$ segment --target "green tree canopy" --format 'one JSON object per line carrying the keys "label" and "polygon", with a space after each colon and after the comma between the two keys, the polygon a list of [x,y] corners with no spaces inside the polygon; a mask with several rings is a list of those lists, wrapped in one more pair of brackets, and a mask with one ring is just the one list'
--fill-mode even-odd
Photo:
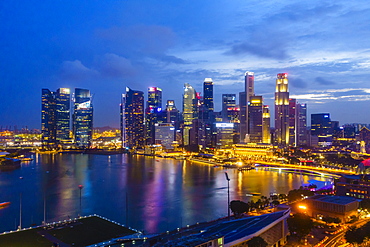
{"label": "green tree canopy", "polygon": [[298,214],[295,214],[289,218],[287,220],[289,230],[292,235],[296,235],[299,237],[303,237],[310,233],[311,230],[313,226],[313,222],[311,218],[310,217],[306,215],[301,213],[296,213]]}
{"label": "green tree canopy", "polygon": [[248,246],[251,247],[267,247],[268,245],[268,244],[262,237],[258,236],[256,237],[254,237],[247,242]]}

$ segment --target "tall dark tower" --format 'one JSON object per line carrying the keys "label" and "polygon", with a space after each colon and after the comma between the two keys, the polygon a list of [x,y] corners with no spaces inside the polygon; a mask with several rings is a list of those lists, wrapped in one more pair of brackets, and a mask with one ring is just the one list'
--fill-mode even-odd
{"label": "tall dark tower", "polygon": [[70,90],[69,88],[59,88],[56,92],[56,123],[57,127],[56,138],[59,142],[64,142],[70,139],[70,103],[71,99]]}
{"label": "tall dark tower", "polygon": [[42,143],[42,147],[46,149],[51,149],[55,147],[56,145],[56,123],[55,100],[55,94],[48,89],[42,89],[42,108],[41,121]]}
{"label": "tall dark tower", "polygon": [[248,107],[249,111],[249,115],[250,121],[249,119],[250,141],[252,143],[262,143],[263,139],[263,100],[262,96],[251,96],[250,99],[250,103]]}
{"label": "tall dark tower", "polygon": [[93,127],[93,113],[92,96],[89,90],[85,89],[75,88],[74,102],[73,125],[73,129],[75,144],[79,147],[86,148],[90,146],[92,137]]}
{"label": "tall dark tower", "polygon": [[145,134],[146,138],[146,143],[147,145],[154,144],[155,136],[155,125],[157,122],[158,117],[162,110],[162,89],[161,89],[157,87],[149,87],[148,90],[148,97],[146,109],[146,116],[145,120],[146,130]]}
{"label": "tall dark tower", "polygon": [[127,147],[131,149],[143,148],[145,143],[144,132],[144,92],[132,90],[126,86],[126,93],[122,94],[121,103],[121,123],[122,143],[122,147]]}
{"label": "tall dark tower", "polygon": [[275,128],[276,140],[277,144],[285,146],[289,144],[289,102],[288,81],[288,77],[287,73],[278,73],[276,81],[275,104]]}
{"label": "tall dark tower", "polygon": [[213,118],[214,105],[213,104],[213,83],[212,78],[206,78],[204,79],[203,90],[203,101],[205,108],[207,112],[206,115],[206,119],[211,122],[213,122],[212,118]]}
{"label": "tall dark tower", "polygon": [[249,126],[249,111],[248,107],[250,100],[251,96],[254,96],[254,72],[248,72],[248,70],[245,74],[245,89],[244,94],[240,94],[240,96],[242,96],[246,99],[240,99],[240,111],[240,134],[241,142],[249,142],[249,133],[250,135]]}

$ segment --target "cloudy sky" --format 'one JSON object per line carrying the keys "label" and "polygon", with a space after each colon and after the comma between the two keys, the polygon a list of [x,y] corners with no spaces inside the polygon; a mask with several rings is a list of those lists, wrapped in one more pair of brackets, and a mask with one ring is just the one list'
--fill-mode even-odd
{"label": "cloudy sky", "polygon": [[174,1],[170,0],[84,1],[65,0],[41,1],[0,1],[0,86],[0,126],[27,126],[31,128],[41,128],[41,88],[48,88],[53,91],[61,87],[90,89],[94,96],[94,123],[96,127],[109,125],[119,127],[119,103],[126,86],[146,93],[149,86],[157,86],[163,88],[163,101],[174,99],[178,108],[182,110],[183,83],[189,83],[199,92],[203,92],[202,85],[204,78],[212,77],[214,84],[215,111],[221,110],[220,98],[223,93],[238,93],[244,90],[243,79],[245,71],[255,71],[255,94],[264,96],[265,104],[273,105],[276,73],[287,72],[289,76],[289,89],[291,98],[297,98],[299,102],[308,104],[308,113],[330,113],[332,120],[339,120],[341,124],[350,123],[370,123],[370,4],[366,1],[336,1],[232,0],[218,1],[202,0]]}

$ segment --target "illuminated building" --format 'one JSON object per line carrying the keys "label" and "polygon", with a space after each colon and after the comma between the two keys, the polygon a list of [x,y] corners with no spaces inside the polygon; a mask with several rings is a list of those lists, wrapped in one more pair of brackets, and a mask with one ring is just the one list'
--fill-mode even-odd
{"label": "illuminated building", "polygon": [[126,93],[122,94],[121,103],[121,123],[122,143],[122,147],[126,147],[132,149],[140,149],[144,147],[144,94],[142,91],[138,91],[132,90],[128,87],[126,87]]}
{"label": "illuminated building", "polygon": [[190,84],[186,83],[184,84],[183,105],[183,119],[184,123],[183,130],[183,145],[188,147],[189,143],[189,132],[191,128],[193,119],[195,118],[194,115],[194,102],[196,99],[196,91]]}
{"label": "illuminated building", "polygon": [[232,122],[233,115],[232,112],[229,112],[229,108],[232,111],[236,106],[236,95],[234,94],[222,94],[222,118],[224,122]]}
{"label": "illuminated building", "polygon": [[322,113],[318,114],[311,114],[311,135],[313,136],[317,136],[318,138],[318,145],[324,147],[332,145],[332,137],[333,133],[332,129],[332,125],[329,113]]}
{"label": "illuminated building", "polygon": [[173,149],[173,147],[172,145],[175,140],[175,129],[173,125],[169,123],[156,123],[155,126],[155,144],[160,144],[166,149]]}
{"label": "illuminated building", "polygon": [[204,118],[205,119],[211,122],[212,122],[214,109],[213,94],[213,82],[211,78],[206,78],[204,79],[203,90],[203,95],[204,93],[203,99],[203,103],[205,107],[206,110]]}
{"label": "illuminated building", "polygon": [[146,143],[147,145],[154,144],[154,133],[155,123],[157,123],[159,116],[162,111],[162,89],[161,89],[157,87],[149,87],[148,90],[148,97],[146,109],[146,119],[145,117],[146,124],[145,122],[146,128]]}
{"label": "illuminated building", "polygon": [[70,90],[69,88],[59,88],[56,92],[56,124],[57,128],[56,133],[56,139],[61,142],[65,142],[69,140],[70,138],[70,103],[71,99]]}
{"label": "illuminated building", "polygon": [[293,146],[297,146],[297,107],[296,109],[297,104],[297,100],[295,99],[290,98],[289,101],[289,144]]}
{"label": "illuminated building", "polygon": [[232,123],[215,123],[215,130],[217,134],[216,137],[216,147],[219,148],[231,148],[234,142],[234,137],[233,139],[234,131],[234,124]]}
{"label": "illuminated building", "polygon": [[289,145],[289,102],[288,81],[288,77],[287,73],[279,73],[276,80],[275,103],[275,140],[277,144],[282,145]]}
{"label": "illuminated building", "polygon": [[55,94],[48,89],[42,89],[42,107],[41,122],[42,140],[42,144],[43,148],[52,148],[56,146],[56,122],[55,101]]}
{"label": "illuminated building", "polygon": [[240,108],[241,112],[240,121],[240,134],[241,142],[243,143],[247,141],[248,139],[248,135],[250,134],[249,127],[249,118],[248,114],[249,112],[248,105],[250,101],[250,97],[255,95],[254,94],[254,73],[252,72],[248,72],[248,70],[245,74],[245,89],[244,94],[240,92],[240,97],[244,97],[245,98],[240,98]]}
{"label": "illuminated building", "polygon": [[65,142],[69,140],[70,124],[70,88],[60,88],[55,92],[53,92],[48,89],[42,89],[42,122],[41,120],[42,139],[43,147],[48,148],[52,148],[61,143]]}
{"label": "illuminated building", "polygon": [[89,90],[85,89],[75,88],[74,102],[73,125],[73,130],[75,145],[79,147],[86,148],[90,146],[92,137],[93,129],[93,113],[92,96]]}
{"label": "illuminated building", "polygon": [[307,104],[297,104],[297,125],[296,123],[297,128],[296,132],[297,136],[297,145],[300,146],[309,144],[307,142],[308,135],[307,137]]}
{"label": "illuminated building", "polygon": [[274,157],[275,150],[275,146],[271,144],[251,143],[247,143],[249,144],[237,144],[233,145],[233,154],[237,157],[244,157],[256,159],[256,158],[265,159],[270,159]]}
{"label": "illuminated building", "polygon": [[262,140],[263,143],[271,143],[270,123],[270,112],[269,107],[268,105],[264,105],[263,108],[263,113],[262,118],[263,116],[262,130],[263,128],[262,135],[263,135]]}
{"label": "illuminated building", "polygon": [[[366,174],[362,174],[360,175],[344,175],[339,178],[335,180],[335,183],[336,195],[343,196],[348,196],[357,198],[362,199],[370,199],[370,175]],[[366,163],[370,163],[370,160],[365,160],[360,163],[362,167],[362,171],[366,171],[369,167]]]}
{"label": "illuminated building", "polygon": [[359,139],[362,143],[363,141],[365,145],[365,151],[369,153],[368,148],[370,145],[370,132],[369,128],[365,127],[362,127],[360,131],[359,132]]}
{"label": "illuminated building", "polygon": [[166,109],[166,122],[168,123],[172,123],[176,129],[179,127],[179,123],[180,119],[179,111],[176,107],[175,105],[175,101],[173,100],[167,100]]}
{"label": "illuminated building", "polygon": [[262,141],[263,133],[262,135],[263,129],[263,101],[262,96],[250,96],[250,101],[248,105],[249,114],[249,138],[250,138],[249,142],[256,143],[261,143]]}

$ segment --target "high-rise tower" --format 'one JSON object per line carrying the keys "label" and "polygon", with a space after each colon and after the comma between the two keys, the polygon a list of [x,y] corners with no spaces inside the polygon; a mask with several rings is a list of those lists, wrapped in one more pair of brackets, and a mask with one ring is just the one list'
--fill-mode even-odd
{"label": "high-rise tower", "polygon": [[206,120],[212,121],[214,109],[213,94],[213,82],[211,78],[205,78],[204,82],[203,91],[204,94],[203,99],[203,103],[205,107],[206,112],[205,115]]}
{"label": "high-rise tower", "polygon": [[191,129],[193,118],[194,120],[194,102],[196,98],[196,94],[195,90],[190,84],[186,83],[184,84],[183,105],[183,119],[184,123],[183,136],[183,143],[185,146],[189,145],[189,130]]}
{"label": "high-rise tower", "polygon": [[250,102],[248,106],[249,112],[249,125],[250,135],[249,133],[250,142],[255,143],[261,143],[263,138],[263,100],[262,96],[251,96],[250,98]]}
{"label": "high-rise tower", "polygon": [[74,102],[73,125],[73,129],[75,144],[79,147],[88,148],[91,144],[92,135],[93,129],[93,113],[92,96],[89,90],[85,89],[75,88]]}
{"label": "high-rise tower", "polygon": [[48,89],[42,89],[42,108],[41,121],[42,143],[42,147],[46,149],[50,149],[55,147],[56,145],[56,123],[55,100],[55,94]]}
{"label": "high-rise tower", "polygon": [[280,145],[289,145],[289,102],[288,81],[288,77],[287,73],[279,73],[276,80],[275,103],[275,141]]}
{"label": "high-rise tower", "polygon": [[223,122],[227,122],[231,121],[232,117],[231,115],[230,117],[228,113],[230,108],[234,109],[236,106],[236,95],[234,94],[222,94],[222,111],[221,113]]}
{"label": "high-rise tower", "polygon": [[268,105],[264,105],[263,108],[263,138],[262,142],[265,143],[271,143],[270,125],[270,112],[269,107]]}
{"label": "high-rise tower", "polygon": [[144,147],[144,94],[142,91],[138,91],[132,90],[128,87],[126,87],[126,93],[122,94],[121,103],[121,125],[122,143],[122,147],[127,147],[133,149],[140,148]]}
{"label": "high-rise tower", "polygon": [[57,127],[56,138],[59,142],[64,142],[70,139],[70,103],[71,99],[70,90],[69,88],[59,88],[56,92],[56,123]]}
{"label": "high-rise tower", "polygon": [[155,123],[157,123],[158,116],[162,110],[162,89],[161,89],[157,87],[149,87],[148,90],[148,97],[146,109],[146,119],[145,117],[146,124],[145,122],[146,128],[146,144],[151,145],[149,144],[154,144],[155,136]]}
{"label": "high-rise tower", "polygon": [[248,70],[245,74],[245,94],[240,94],[240,95],[245,97],[245,101],[244,99],[240,99],[241,104],[240,105],[241,116],[240,117],[240,134],[241,142],[244,142],[249,139],[248,135],[250,134],[249,127],[249,117],[248,113],[249,113],[248,105],[250,101],[251,96],[254,96],[254,72],[248,72]]}

